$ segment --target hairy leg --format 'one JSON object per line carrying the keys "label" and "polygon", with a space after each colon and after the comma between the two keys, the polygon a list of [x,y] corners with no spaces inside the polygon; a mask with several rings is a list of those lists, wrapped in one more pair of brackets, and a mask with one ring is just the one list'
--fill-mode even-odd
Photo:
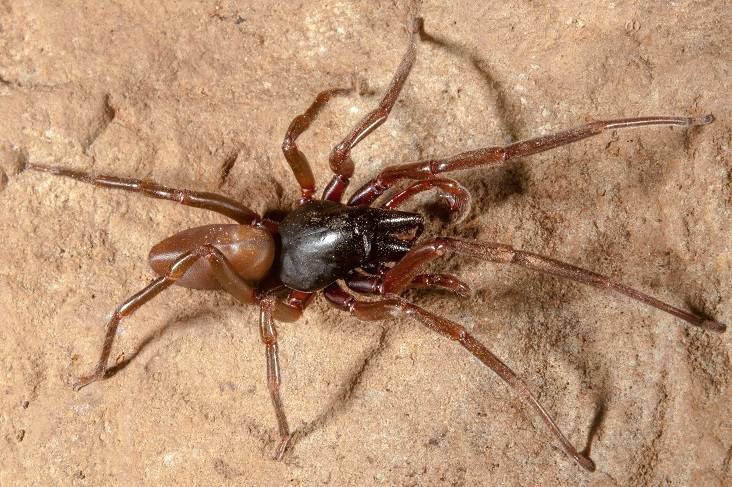
{"label": "hairy leg", "polygon": [[417,321],[434,331],[458,343],[484,364],[492,370],[503,380],[525,401],[534,409],[559,441],[563,451],[588,471],[595,471],[595,464],[590,458],[577,451],[560,430],[553,419],[530,391],[524,382],[505,364],[460,325],[444,318],[435,315],[399,297],[395,297],[378,301],[358,301],[336,283],[324,290],[325,298],[336,307],[348,312],[359,319],[367,321],[380,321],[396,316],[408,317]]}
{"label": "hairy leg", "polygon": [[488,147],[459,154],[448,158],[427,160],[413,163],[390,166],[381,171],[378,176],[365,184],[350,197],[348,204],[358,206],[369,205],[388,189],[401,179],[420,180],[432,178],[439,174],[481,166],[493,166],[503,164],[512,159],[542,152],[598,135],[607,130],[655,125],[699,126],[711,123],[715,118],[710,115],[698,118],[658,116],[599,121],[594,122],[557,133],[514,143],[503,147]]}

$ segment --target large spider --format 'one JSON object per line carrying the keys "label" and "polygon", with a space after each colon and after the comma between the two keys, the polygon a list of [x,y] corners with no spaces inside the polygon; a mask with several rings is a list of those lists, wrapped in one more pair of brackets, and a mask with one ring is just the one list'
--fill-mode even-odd
{"label": "large spider", "polygon": [[[425,265],[449,251],[500,264],[514,264],[604,289],[612,290],[681,318],[692,325],[723,333],[726,325],[680,309],[596,273],[503,244],[438,237],[416,242],[424,228],[422,215],[395,209],[418,193],[437,188],[456,217],[467,209],[471,196],[456,181],[440,176],[444,173],[481,166],[492,166],[591,137],[608,130],[655,125],[699,126],[713,122],[711,114],[700,118],[658,116],[597,121],[561,132],[499,147],[487,147],[449,157],[387,167],[352,195],[346,204],[340,202],[356,167],[350,155],[354,147],[387,120],[415,61],[417,40],[424,26],[419,18],[409,24],[409,46],[379,106],[365,116],[331,152],[329,162],[334,175],[319,200],[314,199],[315,181],[306,156],[297,148],[296,141],[332,97],[347,94],[350,90],[334,89],[321,92],[309,108],[291,122],[281,147],[301,189],[300,205],[279,221],[263,218],[236,201],[222,195],[169,188],[153,182],[109,176],[97,176],[56,166],[28,164],[26,168],[69,177],[101,187],[121,189],[220,213],[238,222],[226,225],[210,225],[184,230],[156,244],[150,252],[149,263],[159,277],[119,306],[107,324],[99,361],[92,373],[79,379],[74,386],[76,390],[105,377],[118,323],[173,284],[194,289],[224,290],[244,304],[257,304],[260,308],[260,334],[265,347],[268,386],[276,415],[280,439],[273,458],[282,460],[291,436],[279,392],[281,382],[275,321],[296,321],[318,291],[329,303],[361,320],[374,321],[403,315],[456,342],[495,372],[534,408],[559,442],[563,451],[590,472],[595,468],[593,461],[570,443],[547,412],[517,375],[462,326],[400,298],[402,291],[414,287],[442,288],[467,298],[471,288],[453,275],[421,273]],[[409,181],[407,187],[376,207],[369,206],[398,182]],[[360,300],[342,286],[359,293],[380,296],[377,300]]]}

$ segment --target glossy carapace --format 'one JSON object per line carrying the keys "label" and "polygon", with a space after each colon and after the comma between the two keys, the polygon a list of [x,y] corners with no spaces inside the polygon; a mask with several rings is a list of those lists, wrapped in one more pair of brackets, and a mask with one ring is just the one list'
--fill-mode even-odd
{"label": "glossy carapace", "polygon": [[398,238],[396,234],[413,229],[421,230],[423,224],[422,217],[416,214],[379,208],[347,206],[329,201],[311,201],[292,211],[278,226],[282,245],[279,261],[279,277],[283,284],[292,289],[309,292],[321,289],[343,277],[351,271],[372,263],[396,261],[410,249],[409,242]]}

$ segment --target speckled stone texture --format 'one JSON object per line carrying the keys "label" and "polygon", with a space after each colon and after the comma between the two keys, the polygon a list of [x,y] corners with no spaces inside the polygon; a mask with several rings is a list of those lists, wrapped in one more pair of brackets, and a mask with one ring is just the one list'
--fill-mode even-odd
{"label": "speckled stone texture", "polygon": [[[696,330],[665,314],[611,294],[524,270],[449,257],[434,266],[471,282],[475,295],[465,301],[443,293],[410,292],[407,297],[464,325],[523,377],[575,444],[589,447],[599,470],[589,475],[564,456],[540,420],[491,372],[456,345],[407,320],[363,324],[317,300],[298,323],[279,325],[284,404],[297,440],[282,464],[270,460],[277,430],[265,382],[264,353],[257,330],[258,312],[223,294],[172,288],[122,324],[112,356],[120,372],[75,394],[73,379],[88,372],[98,357],[106,316],[153,277],[145,262],[150,246],[181,229],[224,219],[214,214],[20,169],[28,160],[106,174],[154,179],[166,185],[226,193],[259,211],[293,208],[299,193],[279,148],[288,124],[322,88],[357,85],[358,93],[333,101],[301,142],[322,188],[329,175],[327,155],[334,143],[378,101],[405,49],[407,7],[399,2],[83,1],[0,0],[0,438],[0,485],[689,485],[730,485],[732,449],[731,335]],[[358,167],[354,188],[388,164],[446,155],[549,133],[599,117],[715,114],[715,124],[689,130],[668,127],[617,131],[500,167],[454,174],[474,195],[473,209],[460,226],[449,226],[430,194],[417,201],[431,220],[428,232],[511,244],[605,273],[676,305],[732,323],[732,245],[730,11],[726,1],[602,2],[559,0],[552,2],[426,2],[421,9],[432,41],[419,43],[417,64],[388,122],[353,151]]]}

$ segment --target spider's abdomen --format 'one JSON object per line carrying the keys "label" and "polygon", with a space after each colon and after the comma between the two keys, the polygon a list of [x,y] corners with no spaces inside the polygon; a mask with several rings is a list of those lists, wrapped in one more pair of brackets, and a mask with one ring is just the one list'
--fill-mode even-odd
{"label": "spider's abdomen", "polygon": [[343,277],[350,271],[377,259],[388,258],[387,252],[392,252],[394,239],[387,232],[421,224],[421,218],[415,214],[377,208],[351,207],[328,201],[312,201],[294,210],[280,223],[279,230],[282,245],[279,261],[279,276],[283,284],[290,288],[302,291],[317,291]]}
{"label": "spider's abdomen", "polygon": [[[268,274],[274,260],[275,245],[271,235],[266,231],[252,226],[232,224],[222,224],[220,225],[208,225],[184,230],[156,244],[151,250],[149,256],[149,263],[153,270],[161,276],[167,275],[171,267],[182,255],[207,245],[213,246],[221,252],[239,276],[248,281],[259,281]],[[203,258],[195,262],[181,278],[175,281],[175,285],[196,289],[220,289],[221,287],[207,259]]]}

